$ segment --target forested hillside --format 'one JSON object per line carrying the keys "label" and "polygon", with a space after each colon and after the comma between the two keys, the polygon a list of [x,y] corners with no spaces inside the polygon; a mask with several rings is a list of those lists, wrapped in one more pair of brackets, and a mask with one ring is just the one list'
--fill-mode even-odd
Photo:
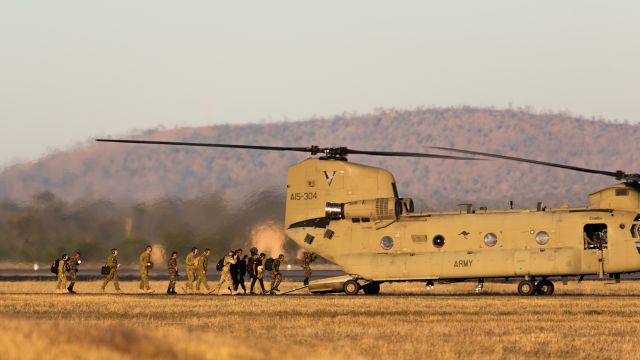
{"label": "forested hillside", "polygon": [[[413,151],[428,151],[427,146],[448,146],[514,155],[596,168],[638,170],[638,125],[619,124],[587,120],[554,114],[533,114],[523,111],[452,108],[448,109],[388,110],[364,115],[342,116],[298,122],[287,122],[267,124],[229,125],[156,131],[151,131],[136,137],[145,139],[302,146],[314,144],[322,146],[347,146],[358,149]],[[236,203],[253,194],[265,189],[285,191],[286,167],[304,158],[304,154],[251,151],[91,143],[87,146],[49,156],[36,162],[13,166],[0,173],[0,197],[16,201],[29,201],[33,195],[46,190],[65,200],[125,200],[148,201],[169,195],[185,198],[192,198],[214,192],[221,193],[229,201]],[[418,207],[436,209],[450,208],[455,202],[468,201],[490,206],[502,206],[511,198],[524,207],[541,200],[551,204],[566,202],[577,205],[585,202],[587,193],[611,182],[608,178],[503,161],[469,162],[417,159],[352,156],[349,160],[385,167],[394,172],[401,194],[421,200]]]}

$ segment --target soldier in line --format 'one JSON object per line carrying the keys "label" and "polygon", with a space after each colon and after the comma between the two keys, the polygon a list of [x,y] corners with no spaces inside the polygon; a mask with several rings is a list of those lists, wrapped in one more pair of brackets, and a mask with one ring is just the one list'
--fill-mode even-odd
{"label": "soldier in line", "polygon": [[117,256],[119,251],[115,248],[111,250],[111,256],[107,260],[106,266],[110,269],[109,273],[106,277],[101,287],[101,292],[104,293],[107,285],[110,281],[113,281],[114,286],[117,293],[122,293],[121,288],[120,290],[119,284],[117,270],[121,265],[118,262]]}
{"label": "soldier in line", "polygon": [[236,252],[236,265],[235,263],[237,274],[236,272],[236,277],[237,281],[234,285],[234,291],[238,292],[238,286],[241,286],[244,294],[246,294],[246,290],[244,278],[245,274],[247,271],[247,261],[248,255],[242,255],[242,249],[238,249]]}
{"label": "soldier in line", "polygon": [[195,281],[196,269],[196,256],[198,252],[198,247],[192,247],[191,252],[187,256],[185,260],[187,273],[188,278],[186,284],[182,288],[185,293],[189,293],[193,292],[193,285]]}
{"label": "soldier in line", "polygon": [[253,271],[254,277],[252,281],[251,290],[251,294],[254,294],[253,289],[255,282],[258,281],[260,285],[261,289],[261,294],[265,295],[266,291],[264,285],[263,279],[264,275],[264,261],[266,257],[266,253],[261,253],[257,259],[253,263]]}
{"label": "soldier in line", "polygon": [[69,258],[67,254],[63,254],[60,260],[58,260],[57,277],[57,281],[56,292],[60,294],[60,293],[64,293],[67,286],[66,272],[68,269],[68,262]]}
{"label": "soldier in line", "polygon": [[178,269],[177,252],[173,251],[169,259],[167,264],[168,268],[169,283],[167,291],[167,294],[172,295],[178,294],[175,290],[176,281],[178,276]]}
{"label": "soldier in line", "polygon": [[211,252],[208,248],[196,259],[196,266],[198,270],[198,275],[196,285],[196,291],[200,290],[201,283],[208,293],[211,293],[211,290],[207,282],[207,278],[206,274],[208,267],[208,258]]}
{"label": "soldier in line", "polygon": [[272,266],[273,267],[271,273],[271,283],[270,294],[276,294],[276,292],[280,291],[279,288],[278,288],[282,280],[282,275],[280,272],[280,268],[279,270],[281,264],[284,260],[284,255],[280,254],[277,259],[274,260]]}
{"label": "soldier in line", "polygon": [[233,255],[236,261],[235,264],[231,264],[230,270],[233,286],[233,290],[236,291],[239,285],[238,274],[239,276],[238,268],[240,265],[240,258],[238,255],[239,251],[241,254],[242,250],[243,249],[238,249],[234,251],[234,255]]}
{"label": "soldier in line", "polygon": [[70,277],[70,284],[67,288],[68,292],[72,294],[77,294],[74,290],[74,286],[77,280],[77,273],[79,264],[81,264],[80,256],[80,252],[76,252],[74,256],[73,257],[69,259],[68,264],[69,273]]}
{"label": "soldier in line", "polygon": [[139,260],[140,271],[141,277],[140,286],[139,288],[141,292],[150,293],[155,291],[150,289],[149,280],[149,271],[152,269],[153,265],[151,258],[152,247],[149,244],[141,254],[140,253]]}
{"label": "soldier in line", "polygon": [[[221,291],[224,285],[232,286],[232,282],[231,275],[230,271],[231,265],[235,264],[236,260],[234,256],[234,250],[230,250],[224,258],[224,263],[222,271],[220,280],[217,286],[215,291],[218,295],[222,295]],[[235,293],[232,289],[230,294],[235,295]]]}
{"label": "soldier in line", "polygon": [[302,268],[303,268],[305,274],[305,278],[303,283],[305,286],[309,285],[309,282],[312,272],[310,265],[316,258],[316,256],[314,253],[305,251],[303,254]]}
{"label": "soldier in line", "polygon": [[250,254],[251,254],[247,261],[247,270],[251,279],[250,294],[254,294],[254,287],[257,280],[257,272],[255,268],[255,264],[259,259],[258,250],[255,246],[250,249]]}

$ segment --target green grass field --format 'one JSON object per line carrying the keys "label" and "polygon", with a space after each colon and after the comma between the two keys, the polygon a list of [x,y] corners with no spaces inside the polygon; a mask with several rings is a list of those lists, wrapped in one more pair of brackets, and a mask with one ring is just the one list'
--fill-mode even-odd
{"label": "green grass field", "polygon": [[[516,284],[487,283],[483,294],[474,294],[474,283],[439,285],[429,291],[420,283],[384,284],[379,296],[311,295],[307,294],[274,296],[138,295],[136,282],[121,283],[126,295],[98,294],[99,282],[77,283],[78,295],[56,295],[53,282],[0,282],[0,317],[5,329],[0,336],[0,346],[4,359],[38,359],[75,354],[75,358],[90,359],[121,358],[125,359],[154,358],[210,359],[263,358],[293,359],[308,358],[330,359],[375,358],[404,359],[433,358],[639,358],[636,339],[640,331],[640,282],[625,282],[618,284],[590,281],[557,286],[556,296],[523,298],[514,294]],[[155,290],[166,289],[164,282],[151,282]],[[299,285],[295,283],[283,283],[281,290]]]}

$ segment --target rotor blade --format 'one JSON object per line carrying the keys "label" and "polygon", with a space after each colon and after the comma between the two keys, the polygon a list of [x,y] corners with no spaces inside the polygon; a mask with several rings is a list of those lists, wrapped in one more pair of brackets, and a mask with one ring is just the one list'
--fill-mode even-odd
{"label": "rotor blade", "polygon": [[250,149],[262,150],[283,151],[311,152],[312,148],[298,147],[286,147],[270,146],[248,145],[222,144],[210,143],[179,142],[167,141],[158,141],[136,140],[106,139],[96,139],[96,141],[101,142],[126,143],[137,144],[171,145],[172,146],[187,146],[208,147],[227,148]]}
{"label": "rotor blade", "polygon": [[381,156],[404,157],[416,157],[435,158],[439,159],[462,160],[486,160],[476,158],[453,156],[425,153],[403,152],[375,151],[359,150],[351,149],[347,149],[346,152],[348,154],[355,154],[364,155]]}
{"label": "rotor blade", "polygon": [[581,172],[604,175],[614,177],[619,180],[626,178],[629,175],[621,171],[614,172],[573,166],[541,161],[522,158],[503,155],[494,154],[475,151],[443,147],[428,147],[434,149],[449,151],[466,154],[482,156],[502,159],[534,164],[565,169]]}

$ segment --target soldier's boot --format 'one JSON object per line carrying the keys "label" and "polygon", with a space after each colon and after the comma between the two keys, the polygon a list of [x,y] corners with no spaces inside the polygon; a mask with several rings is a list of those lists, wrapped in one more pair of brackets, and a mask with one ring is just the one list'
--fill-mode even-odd
{"label": "soldier's boot", "polygon": [[167,294],[172,294],[173,292],[172,293],[172,288],[170,287],[168,287],[167,292]]}
{"label": "soldier's boot", "polygon": [[172,286],[171,290],[171,294],[176,295],[177,295],[177,293],[174,286],[173,288]]}
{"label": "soldier's boot", "polygon": [[306,276],[303,282],[303,285],[306,286],[310,285],[309,284],[309,278],[307,277]]}
{"label": "soldier's boot", "polygon": [[68,292],[72,294],[76,294],[76,293],[73,288],[75,284],[70,285],[67,289],[68,291]]}
{"label": "soldier's boot", "polygon": [[147,293],[155,293],[155,290],[151,289],[147,289],[146,292]]}

